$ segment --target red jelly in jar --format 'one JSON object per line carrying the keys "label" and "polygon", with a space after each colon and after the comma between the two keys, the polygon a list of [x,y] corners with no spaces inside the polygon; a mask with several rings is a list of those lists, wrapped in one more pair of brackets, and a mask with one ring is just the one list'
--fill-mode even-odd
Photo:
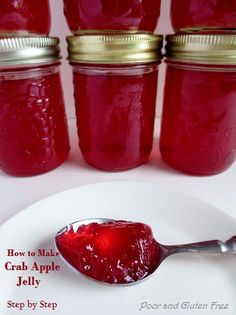
{"label": "red jelly in jar", "polygon": [[142,34],[137,35],[83,36],[73,36],[68,38],[69,46],[69,57],[73,66],[74,82],[74,91],[76,107],[79,143],[84,159],[91,165],[102,170],[115,171],[123,170],[139,166],[147,161],[152,148],[157,86],[157,71],[161,56],[162,37],[158,36]]}
{"label": "red jelly in jar", "polygon": [[180,171],[198,175],[211,175],[219,173],[225,170],[235,161],[236,153],[236,35],[174,35],[167,37],[167,68],[164,98],[164,103],[160,143],[162,157],[169,165]]}
{"label": "red jelly in jar", "polygon": [[39,0],[41,1],[33,0],[0,0],[0,32],[5,35],[19,34],[17,35],[36,34],[45,35],[49,34],[50,30],[51,20],[49,2],[48,0]]}
{"label": "red jelly in jar", "polygon": [[7,173],[17,176],[30,176],[44,173],[53,169],[61,164],[67,157],[69,150],[69,145],[68,134],[60,76],[59,71],[59,50],[58,45],[59,41],[57,38],[37,37],[22,37],[14,38],[10,38],[0,39],[0,149],[0,168]]}
{"label": "red jelly in jar", "polygon": [[73,33],[77,33],[94,30],[99,32],[112,30],[125,31],[144,31],[153,33],[157,25],[160,13],[160,0],[94,0],[64,0],[64,13],[70,28]]}
{"label": "red jelly in jar", "polygon": [[56,244],[59,251],[65,259],[68,262],[76,269],[85,275],[96,280],[113,284],[122,284],[136,282],[143,279],[155,271],[156,267],[160,261],[161,255],[161,249],[153,236],[151,228],[147,224],[125,221],[109,221],[102,223],[90,223],[86,225],[80,225],[77,230],[69,226],[56,236]]}
{"label": "red jelly in jar", "polygon": [[172,0],[171,7],[171,19],[172,25],[175,31],[203,30],[207,30],[236,28],[236,0]]}

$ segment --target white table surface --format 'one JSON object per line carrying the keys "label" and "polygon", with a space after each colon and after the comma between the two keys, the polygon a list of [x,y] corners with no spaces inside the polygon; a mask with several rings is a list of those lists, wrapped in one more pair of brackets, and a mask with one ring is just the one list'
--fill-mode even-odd
{"label": "white table surface", "polygon": [[[230,169],[223,173],[218,175],[206,177],[199,177],[186,175],[179,173],[165,165],[161,160],[158,147],[158,137],[155,138],[154,147],[149,163],[138,168],[123,172],[110,173],[97,170],[87,165],[83,160],[79,150],[75,124],[75,119],[69,119],[71,143],[71,151],[68,160],[61,166],[55,170],[43,175],[34,177],[22,178],[12,177],[0,171],[0,225],[23,209],[41,199],[58,192],[74,187],[91,183],[110,181],[137,181],[157,183],[177,191],[188,193],[213,204],[229,215],[236,219],[236,162]],[[158,135],[158,126],[156,132]]]}

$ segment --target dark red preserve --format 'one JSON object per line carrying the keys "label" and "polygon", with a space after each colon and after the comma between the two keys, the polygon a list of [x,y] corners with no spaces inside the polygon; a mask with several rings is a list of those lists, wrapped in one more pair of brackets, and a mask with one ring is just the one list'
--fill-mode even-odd
{"label": "dark red preserve", "polygon": [[114,30],[121,31],[128,31],[132,32],[136,31],[144,31],[153,33],[157,25],[160,13],[160,0],[91,0],[64,0],[64,11],[69,27],[73,33],[79,33],[93,30],[97,32]]}
{"label": "dark red preserve", "polygon": [[152,147],[157,89],[157,74],[160,58],[161,36],[142,35],[82,36],[68,38],[70,59],[73,67],[74,85],[74,91],[80,149],[86,162],[99,169],[110,171],[119,171],[135,167],[147,162]]}
{"label": "dark red preserve", "polygon": [[117,284],[122,284],[135,282],[143,279],[154,272],[160,260],[161,255],[161,251],[157,243],[154,238],[150,227],[145,224],[126,221],[110,221],[103,223],[92,223],[80,226],[75,231],[72,226],[68,226],[67,230],[63,230],[61,234],[57,235],[56,240],[56,244],[58,249],[67,262],[68,262],[76,269],[85,275],[92,278],[106,283]]}
{"label": "dark red preserve", "polygon": [[0,166],[2,170],[12,175],[19,176],[30,176],[44,173],[49,171],[60,165],[67,157],[69,150],[69,141],[59,69],[59,61],[58,39],[54,38],[36,37],[0,39],[0,104]]}
{"label": "dark red preserve", "polygon": [[35,34],[45,35],[49,34],[50,30],[51,20],[50,11],[49,0],[0,0],[0,30],[1,34],[7,35],[11,35],[13,34],[18,35]]}
{"label": "dark red preserve", "polygon": [[163,159],[171,166],[180,171],[198,175],[213,175],[224,171],[235,161],[236,155],[236,52],[236,35],[174,35],[167,37],[167,69],[164,96],[164,103],[160,142],[160,148]]}
{"label": "dark red preserve", "polygon": [[175,31],[198,30],[230,29],[236,28],[236,0],[172,0],[171,5],[171,19],[172,25]]}

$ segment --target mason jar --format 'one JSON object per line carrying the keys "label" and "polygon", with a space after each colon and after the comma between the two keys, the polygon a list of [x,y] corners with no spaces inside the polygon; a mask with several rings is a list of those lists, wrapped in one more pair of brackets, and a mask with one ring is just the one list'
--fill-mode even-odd
{"label": "mason jar", "polygon": [[202,31],[206,30],[211,31],[222,29],[236,29],[236,0],[171,0],[171,21],[175,32],[180,31]]}
{"label": "mason jar", "polygon": [[158,66],[161,61],[162,36],[137,34],[133,35],[93,35],[68,37],[69,51],[69,59],[73,69],[75,102],[76,108],[79,144],[83,157],[87,163],[99,169],[110,171],[120,171],[136,167],[147,162],[152,148],[157,88],[157,78]]}
{"label": "mason jar", "polygon": [[59,166],[67,157],[69,150],[69,143],[68,134],[60,76],[60,55],[58,46],[59,42],[58,38],[38,37],[13,37],[0,39],[0,149],[0,168],[7,173],[17,176],[30,176],[45,173]]}
{"label": "mason jar", "polygon": [[91,1],[85,0],[64,0],[64,13],[70,29],[74,34],[86,32],[107,32],[116,30],[120,32],[123,31],[135,32],[142,31],[153,33],[157,25],[160,14],[160,0],[105,0],[95,0]]}
{"label": "mason jar", "polygon": [[173,35],[167,36],[166,62],[167,67],[164,97],[164,103],[160,141],[160,148],[162,157],[167,164],[180,171],[198,175],[212,175],[225,171],[235,161],[236,153],[236,35]]}
{"label": "mason jar", "polygon": [[20,36],[31,35],[48,35],[50,31],[51,21],[50,11],[49,0],[39,0],[41,1],[33,0],[0,0],[0,30],[1,36],[9,36],[16,35]]}

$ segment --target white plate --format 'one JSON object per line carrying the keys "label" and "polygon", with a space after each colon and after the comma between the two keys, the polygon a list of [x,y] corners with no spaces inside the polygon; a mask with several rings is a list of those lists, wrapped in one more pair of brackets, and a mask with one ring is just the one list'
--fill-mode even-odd
{"label": "white plate", "polygon": [[[198,241],[208,239],[226,239],[236,233],[236,222],[219,210],[211,205],[187,195],[175,192],[154,184],[123,182],[109,182],[80,187],[54,195],[31,206],[11,219],[0,227],[0,314],[45,314],[50,313],[68,315],[80,314],[84,315],[91,314],[139,314],[143,313],[176,314],[202,313],[213,314],[236,314],[236,274],[235,270],[236,256],[232,255],[212,256],[175,256],[168,258],[151,278],[137,285],[126,287],[113,287],[93,282],[83,278],[65,266],[59,257],[7,257],[7,249],[13,249],[17,251],[36,251],[40,248],[54,249],[54,236],[58,230],[67,224],[84,218],[99,217],[105,217],[145,222],[151,226],[158,241],[168,244]],[[61,270],[44,275],[34,271],[6,271],[4,264],[8,261],[18,264],[24,261],[30,268],[35,260],[39,264],[49,264],[53,261],[61,266]],[[41,281],[37,289],[32,286],[23,286],[17,287],[18,276],[25,278],[33,276]],[[27,300],[38,303],[34,312],[26,307],[20,312],[18,308],[7,307],[9,301],[27,303]],[[39,302],[43,301],[57,303],[57,308],[53,311],[49,308],[40,308]],[[218,309],[223,306],[217,304],[223,304],[227,309]],[[147,307],[140,310],[141,304]]]}

